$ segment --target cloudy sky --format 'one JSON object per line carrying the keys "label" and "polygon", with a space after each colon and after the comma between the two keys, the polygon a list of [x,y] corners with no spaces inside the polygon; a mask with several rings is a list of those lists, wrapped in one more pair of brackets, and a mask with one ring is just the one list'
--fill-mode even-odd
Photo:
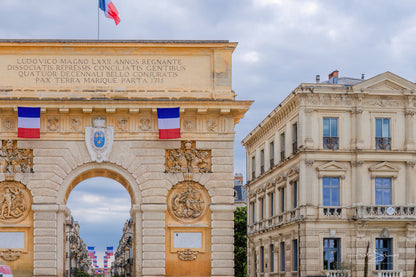
{"label": "cloudy sky", "polygon": [[[392,0],[365,1],[361,0],[153,0],[112,0],[120,13],[121,23],[116,27],[113,21],[100,15],[100,38],[119,40],[161,39],[194,40],[227,40],[240,43],[233,54],[233,89],[238,95],[236,100],[256,100],[250,110],[236,128],[235,160],[235,171],[245,173],[245,154],[240,142],[253,128],[301,82],[315,82],[315,75],[320,74],[323,82],[329,73],[336,69],[340,71],[340,75],[359,78],[363,72],[367,79],[388,70],[411,81],[416,81],[416,0]],[[2,15],[0,19],[0,39],[97,39],[97,0],[74,0],[70,1],[52,0],[2,0]],[[107,219],[107,225],[94,232],[94,245],[101,243],[103,250],[114,224],[108,224],[121,216],[109,216],[123,211],[125,215],[120,221],[114,241],[118,241],[124,220],[128,218],[128,208],[124,204],[121,193],[128,199],[127,195],[120,185],[108,183],[107,189],[91,190],[98,182],[92,181],[93,185],[79,185],[70,197],[71,207],[85,234],[93,234],[92,228]],[[106,204],[94,210],[94,218],[87,217],[78,210],[86,204],[96,207],[102,203]],[[85,187],[90,196],[74,194]],[[110,200],[104,190],[114,193]],[[112,203],[122,203],[117,209]],[[71,202],[76,197],[79,202]]]}

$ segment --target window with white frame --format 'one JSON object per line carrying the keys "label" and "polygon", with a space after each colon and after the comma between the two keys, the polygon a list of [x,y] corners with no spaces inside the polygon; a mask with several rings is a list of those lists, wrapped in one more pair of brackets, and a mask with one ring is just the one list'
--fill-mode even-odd
{"label": "window with white frame", "polygon": [[332,118],[326,117],[324,118],[323,119],[323,148],[326,149],[338,149],[339,147],[338,126],[338,118]]}
{"label": "window with white frame", "polygon": [[375,123],[376,123],[375,127],[375,131],[376,135],[375,140],[376,149],[387,150],[391,150],[391,146],[390,125],[390,118],[376,118]]}

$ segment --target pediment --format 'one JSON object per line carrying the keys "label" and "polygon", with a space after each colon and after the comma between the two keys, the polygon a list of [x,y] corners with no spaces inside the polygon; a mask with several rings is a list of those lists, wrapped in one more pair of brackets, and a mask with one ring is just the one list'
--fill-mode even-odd
{"label": "pediment", "polygon": [[395,166],[388,162],[382,162],[369,167],[368,170],[370,170],[372,172],[399,172],[399,168],[395,167]]}
{"label": "pediment", "polygon": [[332,161],[325,164],[320,165],[316,170],[318,171],[318,175],[320,178],[325,177],[338,177],[345,178],[345,174],[348,168],[343,164],[338,162]]}
{"label": "pediment", "polygon": [[318,172],[319,171],[345,171],[347,170],[346,166],[338,162],[332,161],[317,167]]}
{"label": "pediment", "polygon": [[274,180],[276,184],[278,184],[287,180],[285,179],[287,178],[285,174],[281,173],[279,173],[275,178]]}
{"label": "pediment", "polygon": [[369,94],[391,94],[396,95],[409,94],[416,89],[416,85],[414,83],[407,80],[401,77],[390,72],[386,72],[381,74],[353,86],[353,91],[358,92],[365,92]]}
{"label": "pediment", "polygon": [[286,176],[290,179],[292,179],[297,178],[297,177],[299,173],[299,172],[298,168],[290,168],[286,174]]}

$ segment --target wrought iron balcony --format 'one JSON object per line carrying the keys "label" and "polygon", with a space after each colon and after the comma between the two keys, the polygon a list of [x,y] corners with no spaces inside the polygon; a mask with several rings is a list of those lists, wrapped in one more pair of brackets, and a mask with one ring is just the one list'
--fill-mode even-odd
{"label": "wrought iron balcony", "polygon": [[404,206],[394,205],[374,205],[370,206],[356,206],[355,213],[354,217],[358,219],[378,219],[389,220],[387,219],[403,220],[414,219],[416,215],[416,206],[410,206],[402,205]]}
{"label": "wrought iron balcony", "polygon": [[323,148],[326,149],[330,149],[334,150],[339,149],[339,138],[337,137],[323,137]]}
{"label": "wrought iron balcony", "polygon": [[375,144],[376,142],[376,149],[385,150],[391,150],[391,138],[389,137],[376,137],[375,140],[376,138]]}
{"label": "wrought iron balcony", "polygon": [[292,144],[292,154],[295,154],[298,150],[298,146],[297,141],[294,141]]}

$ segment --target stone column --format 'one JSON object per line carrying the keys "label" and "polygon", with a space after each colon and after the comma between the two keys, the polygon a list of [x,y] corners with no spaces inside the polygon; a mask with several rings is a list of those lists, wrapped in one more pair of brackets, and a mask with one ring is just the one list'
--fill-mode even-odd
{"label": "stone column", "polygon": [[311,189],[313,190],[312,184],[308,183],[315,179],[312,177],[312,167],[314,163],[314,161],[309,159],[305,159],[300,165],[299,174],[299,185],[298,183],[299,202],[298,200],[299,205],[304,205],[302,204],[308,205],[312,204],[313,198],[313,193],[311,193]]}
{"label": "stone column", "polygon": [[[365,194],[366,195],[368,195],[369,194],[364,191],[364,188],[362,178],[363,174],[362,169],[363,161],[353,161],[352,164],[353,168],[354,167],[353,171],[355,175],[355,183],[353,199],[353,204],[354,202],[360,205],[366,204],[370,204],[368,203],[363,203]],[[371,192],[371,188],[370,187],[370,192]],[[371,197],[371,193],[370,194]]]}
{"label": "stone column", "polygon": [[[134,205],[133,205],[130,211],[130,214],[133,220],[134,224],[134,233],[133,237],[134,239],[133,243],[134,255],[134,261],[133,276],[141,276],[142,272],[143,250],[142,252],[143,247],[142,242],[142,213],[140,207],[140,205],[136,204]],[[160,259],[164,259],[164,253],[153,253]]]}
{"label": "stone column", "polygon": [[232,204],[211,204],[210,207],[212,213],[211,254],[211,276],[234,276],[234,258],[233,254],[234,250],[234,214],[235,206]]}
{"label": "stone column", "polygon": [[355,137],[354,142],[355,140],[355,148],[358,149],[363,149],[364,147],[364,143],[362,129],[363,121],[362,123],[363,118],[362,116],[363,112],[362,108],[358,107],[353,111],[354,115]]}
{"label": "stone column", "polygon": [[304,144],[306,149],[312,149],[313,147],[312,130],[312,121],[313,109],[305,109],[305,119],[301,121],[304,121],[304,132],[305,130],[304,139]]}
{"label": "stone column", "polygon": [[414,111],[408,110],[405,113],[405,149],[408,150],[415,150],[414,135],[413,137],[414,132],[413,127],[413,123]]}
{"label": "stone column", "polygon": [[[59,209],[59,205],[55,204],[32,204],[32,208],[34,215],[34,276],[63,276],[63,260],[63,252],[58,256],[58,235],[63,235],[64,237],[63,227],[63,223],[61,219],[62,216],[58,219],[57,213]],[[61,232],[58,234],[58,228],[57,227],[58,223],[62,223],[59,229]],[[61,241],[60,246],[64,244]],[[62,246],[60,250],[64,251]]]}
{"label": "stone column", "polygon": [[[142,251],[147,254],[142,256],[142,275],[138,276],[165,276],[165,212],[167,208],[167,204],[141,204],[142,216]],[[141,238],[139,236],[136,240]]]}
{"label": "stone column", "polygon": [[409,161],[407,162],[406,163],[406,192],[405,190],[406,196],[406,205],[413,205],[414,203],[413,198],[414,200],[414,189],[412,183],[412,173],[416,163],[413,161]]}

